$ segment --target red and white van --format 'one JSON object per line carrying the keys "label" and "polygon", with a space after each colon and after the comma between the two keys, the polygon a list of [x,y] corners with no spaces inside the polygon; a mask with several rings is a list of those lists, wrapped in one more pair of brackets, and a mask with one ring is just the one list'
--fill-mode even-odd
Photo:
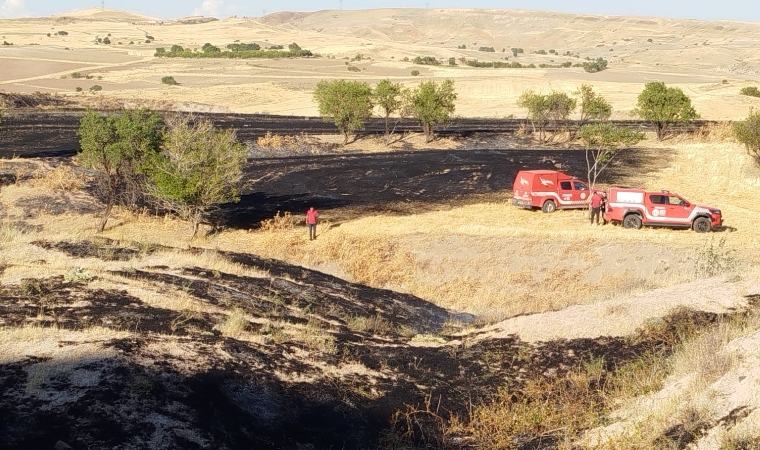
{"label": "red and white van", "polygon": [[660,191],[648,191],[640,189],[613,187],[607,191],[607,202],[604,214],[605,220],[620,223],[626,228],[639,229],[642,225],[690,228],[697,232],[708,232],[713,228],[722,225],[723,220],[721,211],[715,207],[693,204],[679,195],[666,190]]}
{"label": "red and white van", "polygon": [[559,171],[547,170],[524,170],[517,173],[514,183],[512,204],[528,209],[541,208],[543,212],[550,213],[558,209],[579,209],[588,208],[590,193],[588,185],[584,182]]}

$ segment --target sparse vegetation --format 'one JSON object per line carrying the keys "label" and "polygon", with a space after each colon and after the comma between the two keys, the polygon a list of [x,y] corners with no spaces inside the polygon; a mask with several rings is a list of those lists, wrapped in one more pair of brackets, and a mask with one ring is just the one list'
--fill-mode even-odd
{"label": "sparse vegetation", "polygon": [[103,90],[102,86],[98,85],[94,85],[90,87],[89,90],[91,93],[95,93]]}
{"label": "sparse vegetation", "polygon": [[488,47],[482,46],[484,47],[480,47],[478,50],[482,52],[495,52],[495,49],[492,47]]}
{"label": "sparse vegetation", "polygon": [[258,44],[230,44],[225,48],[229,49],[222,52],[221,48],[210,43],[205,43],[200,52],[174,44],[168,52],[164,47],[157,48],[154,56],[158,57],[175,58],[217,58],[240,59],[249,59],[264,58],[268,59],[281,58],[290,58],[309,57],[314,56],[311,51],[303,49],[295,43],[289,45],[288,51],[283,50],[283,46],[271,46],[266,50],[262,50]]}
{"label": "sparse vegetation", "polygon": [[417,69],[413,70],[412,70],[410,74],[413,76],[419,76],[420,74],[419,70],[415,70]]}

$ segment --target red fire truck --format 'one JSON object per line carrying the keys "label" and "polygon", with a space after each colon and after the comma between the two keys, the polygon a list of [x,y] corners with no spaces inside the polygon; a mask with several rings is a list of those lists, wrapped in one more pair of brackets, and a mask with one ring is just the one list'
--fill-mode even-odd
{"label": "red fire truck", "polygon": [[584,182],[559,171],[547,170],[524,170],[518,172],[514,182],[512,204],[528,209],[541,208],[543,212],[550,213],[558,209],[580,209],[587,208],[590,195],[588,185]]}
{"label": "red fire truck", "polygon": [[640,189],[613,187],[608,190],[604,219],[616,223],[621,223],[625,228],[638,229],[643,225],[690,228],[697,232],[708,232],[715,227],[722,225],[723,220],[721,211],[715,207],[693,204],[679,195],[666,190],[660,191],[648,191]]}

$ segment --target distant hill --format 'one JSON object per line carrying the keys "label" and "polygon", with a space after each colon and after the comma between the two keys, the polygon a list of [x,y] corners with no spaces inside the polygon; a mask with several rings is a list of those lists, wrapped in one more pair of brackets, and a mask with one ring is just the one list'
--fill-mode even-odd
{"label": "distant hill", "polygon": [[51,16],[55,18],[67,17],[79,19],[87,19],[97,21],[126,22],[149,21],[163,21],[161,19],[154,17],[119,10],[95,8],[90,8],[82,10],[74,11]]}

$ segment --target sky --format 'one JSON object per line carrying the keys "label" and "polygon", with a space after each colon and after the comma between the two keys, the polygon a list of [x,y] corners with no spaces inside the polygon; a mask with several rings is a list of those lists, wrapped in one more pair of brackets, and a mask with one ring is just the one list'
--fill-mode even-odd
{"label": "sky", "polygon": [[[648,0],[626,1],[604,0],[512,0],[304,0],[158,0],[105,0],[105,8],[122,10],[167,19],[196,15],[203,15],[224,18],[232,15],[245,16],[259,16],[278,11],[313,11],[331,9],[362,9],[400,7],[417,8],[490,8],[521,9],[604,15],[631,15],[686,19],[713,20],[732,20],[760,22],[760,0],[694,0],[690,1],[672,0]],[[37,17],[100,6],[102,0],[0,0],[0,18]]]}

